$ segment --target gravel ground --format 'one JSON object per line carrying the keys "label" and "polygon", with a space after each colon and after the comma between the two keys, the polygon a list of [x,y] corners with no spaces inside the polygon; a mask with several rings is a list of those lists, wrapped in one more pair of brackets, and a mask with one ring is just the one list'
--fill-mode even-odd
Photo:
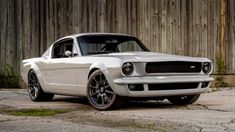
{"label": "gravel ground", "polygon": [[176,106],[171,104],[165,100],[160,102],[156,101],[140,102],[132,102],[128,103],[120,109],[111,111],[98,111],[92,108],[88,103],[86,99],[66,96],[56,96],[53,101],[47,102],[32,102],[29,98],[25,89],[0,89],[0,110],[9,109],[19,110],[22,109],[37,109],[41,108],[58,109],[65,109],[70,110],[70,112],[53,116],[41,117],[18,116],[8,115],[0,112],[0,131],[9,131],[14,132],[29,131],[48,131],[52,132],[63,131],[127,131],[181,131],[199,131],[203,132],[228,131],[235,131],[235,89],[227,88],[220,91],[202,94],[198,101],[192,105],[182,106]]}

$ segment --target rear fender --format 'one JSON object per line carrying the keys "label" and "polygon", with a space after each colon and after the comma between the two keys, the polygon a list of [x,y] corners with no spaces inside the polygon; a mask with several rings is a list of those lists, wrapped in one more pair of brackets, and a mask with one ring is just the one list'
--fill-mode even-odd
{"label": "rear fender", "polygon": [[21,73],[23,79],[28,86],[28,75],[31,70],[35,70],[34,71],[36,74],[38,80],[42,88],[42,90],[45,86],[43,81],[41,72],[38,66],[34,63],[28,63],[30,62],[26,63],[25,63],[22,65],[23,69],[23,71],[26,73]]}

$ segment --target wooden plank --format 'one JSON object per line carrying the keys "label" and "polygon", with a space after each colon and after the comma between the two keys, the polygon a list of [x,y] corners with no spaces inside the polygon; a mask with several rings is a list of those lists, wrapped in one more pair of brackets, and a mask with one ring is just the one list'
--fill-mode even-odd
{"label": "wooden plank", "polygon": [[188,29],[187,32],[189,33],[188,42],[188,52],[189,50],[188,55],[190,56],[194,56],[195,52],[194,45],[194,36],[195,38],[194,34],[195,36],[194,31],[194,22],[195,24],[194,19],[195,19],[194,16],[193,6],[193,2],[194,1],[191,0],[187,1],[187,7],[188,11],[187,9],[188,15],[187,13],[188,17],[187,21],[188,25]]}
{"label": "wooden plank", "polygon": [[171,40],[172,49],[172,53],[175,54],[179,54],[180,50],[179,52],[180,43],[178,37],[178,33],[179,35],[178,31],[179,31],[178,27],[180,19],[178,19],[179,13],[177,12],[179,12],[177,8],[179,1],[178,2],[174,0],[171,1],[171,7],[170,5],[171,10],[171,14],[172,16],[170,21],[172,29],[171,36],[172,42]]}
{"label": "wooden plank", "polygon": [[215,1],[213,0],[208,0],[208,4],[207,9],[208,7],[207,14],[207,26],[208,24],[207,31],[207,52],[206,50],[207,54],[207,57],[211,59],[214,59],[215,55],[214,51],[215,47],[215,41],[213,37],[214,37],[214,24],[215,18],[214,13],[215,7],[214,9],[215,3]]}
{"label": "wooden plank", "polygon": [[230,25],[231,24],[229,28],[230,29],[230,33],[228,34],[232,35],[228,38],[232,41],[230,41],[231,45],[232,43],[233,49],[232,55],[229,55],[233,57],[231,58],[233,58],[231,63],[233,68],[232,71],[228,72],[231,73],[235,73],[235,11],[234,13],[235,9],[235,2],[234,0],[230,0],[230,8],[229,12],[231,13],[231,21]]}
{"label": "wooden plank", "polygon": [[100,27],[99,31],[101,32],[105,32],[105,28],[104,30],[105,24],[105,12],[106,8],[105,4],[106,6],[105,2],[107,2],[105,0],[101,0],[100,5],[100,26],[98,27]]}
{"label": "wooden plank", "polygon": [[144,33],[144,37],[143,35],[144,41],[144,42],[149,49],[151,49],[151,45],[150,38],[151,40],[150,36],[151,38],[150,33],[150,26],[149,21],[150,23],[150,15],[149,6],[148,2],[150,1],[145,1],[144,4],[144,8],[145,16],[144,25],[143,25],[145,30]]}
{"label": "wooden plank", "polygon": [[194,35],[193,39],[194,39],[193,47],[192,51],[195,51],[193,55],[194,56],[201,56],[200,52],[201,42],[201,1],[197,2],[199,1],[193,1],[193,5],[194,9],[193,7],[194,11],[193,9],[194,22],[194,26],[193,24],[194,28],[193,27],[194,31]]}
{"label": "wooden plank", "polygon": [[14,59],[13,68],[17,69],[16,70],[16,75],[19,75],[20,73],[21,55],[20,57],[20,54],[21,49],[20,42],[20,36],[19,38],[20,30],[19,32],[20,14],[19,16],[20,12],[20,9],[19,4],[20,6],[20,1],[16,0],[14,0],[14,26],[15,32],[14,30],[15,34],[14,35],[15,39],[14,43],[15,47]]}
{"label": "wooden plank", "polygon": [[172,37],[173,28],[172,30],[173,24],[173,17],[172,19],[173,15],[173,11],[174,12],[172,8],[172,4],[173,0],[168,0],[166,4],[167,13],[166,18],[166,27],[167,25],[166,32],[166,38],[167,38],[166,42],[167,50],[166,48],[166,53],[173,53]]}
{"label": "wooden plank", "polygon": [[4,21],[6,13],[5,12],[5,7],[4,9],[5,3],[7,1],[0,1],[0,30],[1,28],[0,33],[0,50],[1,48],[0,57],[0,72],[3,70],[4,62],[5,64],[4,55],[5,57],[4,53],[5,55],[4,44],[5,46],[4,41],[5,28],[4,30],[5,27],[4,26],[5,19]]}
{"label": "wooden plank", "polygon": [[175,28],[175,32],[174,30],[175,34],[175,37],[173,42],[173,46],[174,45],[176,46],[175,53],[175,54],[182,55],[183,55],[183,51],[185,50],[182,49],[182,45],[183,43],[181,42],[180,35],[181,28],[180,27],[181,23],[181,19],[179,18],[181,18],[180,9],[180,1],[175,0],[177,1],[175,1],[175,5],[174,9],[175,7],[175,12],[176,16],[174,18]]}
{"label": "wooden plank", "polygon": [[158,52],[162,52],[162,42],[161,37],[162,39],[161,34],[161,30],[162,26],[161,25],[161,21],[162,17],[161,16],[162,13],[161,6],[162,8],[161,4],[162,6],[161,2],[163,1],[160,0],[158,2],[157,0],[157,4],[156,2],[157,6],[155,12],[156,26],[155,31],[156,29],[156,51]]}
{"label": "wooden plank", "polygon": [[234,33],[235,29],[234,12],[235,6],[233,1],[228,0],[226,4],[227,5],[226,8],[227,8],[226,13],[226,19],[227,17],[226,24],[226,32],[225,36],[226,34],[225,47],[225,58],[226,72],[229,73],[233,72],[233,68],[234,64],[233,59],[234,61],[234,56],[233,56],[235,51],[233,50],[234,46],[234,41],[235,35]]}
{"label": "wooden plank", "polygon": [[157,1],[153,0],[151,2],[150,0],[148,4],[150,5],[150,32],[149,30],[151,38],[150,39],[151,47],[151,51],[155,52],[158,51],[157,46],[157,42],[156,38],[157,40],[156,31],[157,33],[156,28],[156,26],[158,26],[157,22],[158,18],[155,12],[158,10],[157,7]]}
{"label": "wooden plank", "polygon": [[202,29],[201,36],[201,47],[200,52],[202,57],[206,57],[207,55],[207,51],[208,51],[207,49],[208,41],[207,37],[208,39],[208,28],[207,24],[208,16],[207,18],[208,13],[207,15],[208,9],[208,0],[203,0],[201,3],[202,12],[201,17],[201,31]]}
{"label": "wooden plank", "polygon": [[217,10],[221,8],[220,7],[219,0],[216,0],[215,5],[215,9],[218,9],[216,10],[215,10],[214,15],[216,16],[214,28],[217,30],[214,30],[214,39],[216,40],[215,45],[216,43],[216,49],[215,47],[216,52],[215,53],[215,57],[219,55],[219,46],[220,48],[219,41],[219,23],[220,25],[218,14],[219,14],[219,10]]}
{"label": "wooden plank", "polygon": [[[216,57],[220,56],[219,55],[219,45],[220,47],[219,42],[219,18],[218,16],[219,12],[218,8],[219,10],[219,0],[215,0],[215,3],[214,8],[218,10],[215,10],[214,14],[215,18],[214,25],[215,30],[214,31],[214,35],[213,37],[215,42],[214,55],[214,62],[216,62]],[[216,68],[217,68],[215,64],[215,70],[216,72]]]}
{"label": "wooden plank", "polygon": [[186,0],[181,0],[180,3],[180,8],[179,6],[180,10],[179,8],[180,12],[180,19],[179,17],[180,21],[179,38],[181,44],[180,49],[181,52],[179,53],[182,55],[187,55],[187,44],[188,46],[187,41],[188,34],[187,31],[187,25],[188,25],[187,21],[186,21],[188,17],[186,12],[187,12],[186,8],[187,4],[186,6]]}
{"label": "wooden plank", "polygon": [[131,8],[132,6],[132,23],[131,21],[132,25],[131,23],[132,27],[132,35],[137,36],[137,31],[139,27],[137,25],[137,14],[138,16],[137,12],[138,8],[137,10],[137,1],[131,1],[133,2]]}
{"label": "wooden plank", "polygon": [[161,3],[161,10],[162,8],[161,17],[162,17],[161,22],[161,37],[162,43],[161,41],[162,48],[162,52],[165,53],[167,52],[167,23],[166,25],[167,21],[167,7],[166,9],[168,1],[166,0],[162,0]]}

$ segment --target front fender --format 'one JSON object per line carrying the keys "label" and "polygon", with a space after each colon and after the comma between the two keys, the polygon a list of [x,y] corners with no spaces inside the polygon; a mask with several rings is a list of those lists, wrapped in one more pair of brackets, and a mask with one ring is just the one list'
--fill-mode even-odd
{"label": "front fender", "polygon": [[115,88],[114,82],[113,80],[120,77],[121,75],[121,73],[120,66],[116,65],[116,67],[108,67],[104,65],[106,64],[100,63],[95,63],[90,66],[90,71],[93,69],[98,69],[102,71],[108,82],[114,92],[117,93],[117,90]]}

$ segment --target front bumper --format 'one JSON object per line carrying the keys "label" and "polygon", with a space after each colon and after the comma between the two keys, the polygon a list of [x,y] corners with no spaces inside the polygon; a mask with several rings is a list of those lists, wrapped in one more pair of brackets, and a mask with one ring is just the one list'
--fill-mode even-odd
{"label": "front bumper", "polygon": [[[117,94],[121,96],[136,97],[156,97],[167,96],[186,95],[199,94],[207,91],[211,83],[214,79],[211,77],[203,75],[197,75],[193,76],[156,76],[130,77],[126,77],[115,79],[114,82],[113,86],[114,90]],[[192,83],[194,82],[198,83],[197,87],[195,88],[188,88],[180,89],[180,88],[168,90],[149,90],[149,84],[156,84],[181,83]],[[143,84],[143,91],[133,91],[129,90],[128,85],[130,84]],[[202,88],[202,83],[205,82],[209,82],[208,86]]]}

